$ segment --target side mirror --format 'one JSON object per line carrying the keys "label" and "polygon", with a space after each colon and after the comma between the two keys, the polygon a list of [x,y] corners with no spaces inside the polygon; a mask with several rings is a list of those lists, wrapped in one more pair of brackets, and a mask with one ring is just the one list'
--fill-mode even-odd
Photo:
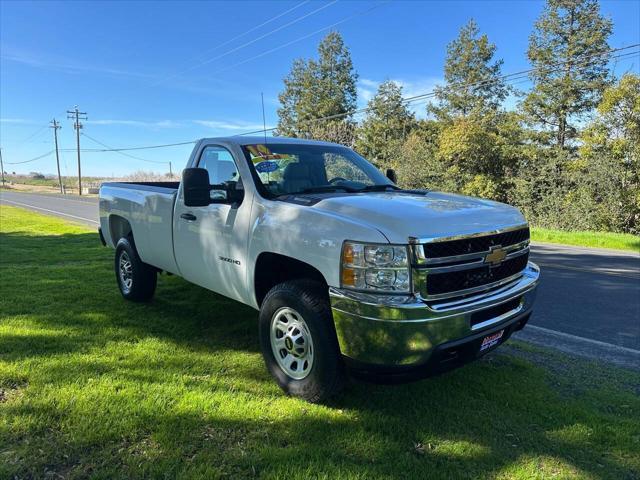
{"label": "side mirror", "polygon": [[210,194],[209,175],[207,170],[202,168],[187,168],[183,170],[182,180],[185,206],[191,207],[206,206],[211,203]]}
{"label": "side mirror", "polygon": [[386,171],[386,177],[390,180],[395,184],[397,183],[397,175],[394,169],[390,168],[389,167]]}

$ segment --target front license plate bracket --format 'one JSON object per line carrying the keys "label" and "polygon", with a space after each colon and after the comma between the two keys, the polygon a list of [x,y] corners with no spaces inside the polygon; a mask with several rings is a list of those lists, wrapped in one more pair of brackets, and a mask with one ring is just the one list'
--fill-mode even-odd
{"label": "front license plate bracket", "polygon": [[482,340],[478,353],[483,354],[500,344],[504,336],[505,329],[503,329],[486,336]]}

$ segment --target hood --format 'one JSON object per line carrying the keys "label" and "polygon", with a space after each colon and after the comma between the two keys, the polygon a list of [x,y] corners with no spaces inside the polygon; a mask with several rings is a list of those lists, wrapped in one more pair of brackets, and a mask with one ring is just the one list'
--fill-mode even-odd
{"label": "hood", "polygon": [[386,236],[391,243],[407,243],[410,237],[421,238],[435,238],[486,232],[506,227],[526,224],[525,218],[516,208],[497,202],[459,195],[436,192],[430,192],[426,194],[417,194],[386,192],[333,196],[324,198],[311,207],[345,217],[358,220],[377,229]]}

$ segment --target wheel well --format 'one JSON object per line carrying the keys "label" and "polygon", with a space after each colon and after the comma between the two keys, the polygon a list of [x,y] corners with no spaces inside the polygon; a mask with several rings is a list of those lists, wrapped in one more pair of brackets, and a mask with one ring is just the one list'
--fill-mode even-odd
{"label": "wheel well", "polygon": [[264,298],[271,288],[280,283],[291,280],[298,279],[309,279],[317,281],[326,286],[327,282],[321,272],[314,267],[306,263],[287,256],[274,253],[261,253],[256,262],[254,281],[255,292],[258,305],[261,305]]}
{"label": "wheel well", "polygon": [[119,239],[125,237],[129,236],[132,232],[131,226],[127,219],[123,217],[116,215],[111,215],[109,218],[109,231],[113,245],[116,245]]}

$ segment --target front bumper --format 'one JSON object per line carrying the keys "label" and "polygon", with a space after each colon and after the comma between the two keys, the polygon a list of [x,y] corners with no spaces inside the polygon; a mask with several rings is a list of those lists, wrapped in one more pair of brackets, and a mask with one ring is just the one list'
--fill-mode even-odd
{"label": "front bumper", "polygon": [[[335,326],[341,351],[348,363],[364,368],[387,367],[402,370],[406,368],[430,364],[435,352],[440,354],[447,345],[472,345],[479,338],[505,327],[506,339],[512,332],[525,324],[531,313],[540,272],[536,265],[529,262],[521,277],[513,282],[492,291],[453,301],[428,302],[416,296],[386,296],[352,292],[342,289],[330,288],[329,292]],[[499,305],[509,305],[509,310],[502,312]],[[495,317],[490,314],[497,311]]]}

